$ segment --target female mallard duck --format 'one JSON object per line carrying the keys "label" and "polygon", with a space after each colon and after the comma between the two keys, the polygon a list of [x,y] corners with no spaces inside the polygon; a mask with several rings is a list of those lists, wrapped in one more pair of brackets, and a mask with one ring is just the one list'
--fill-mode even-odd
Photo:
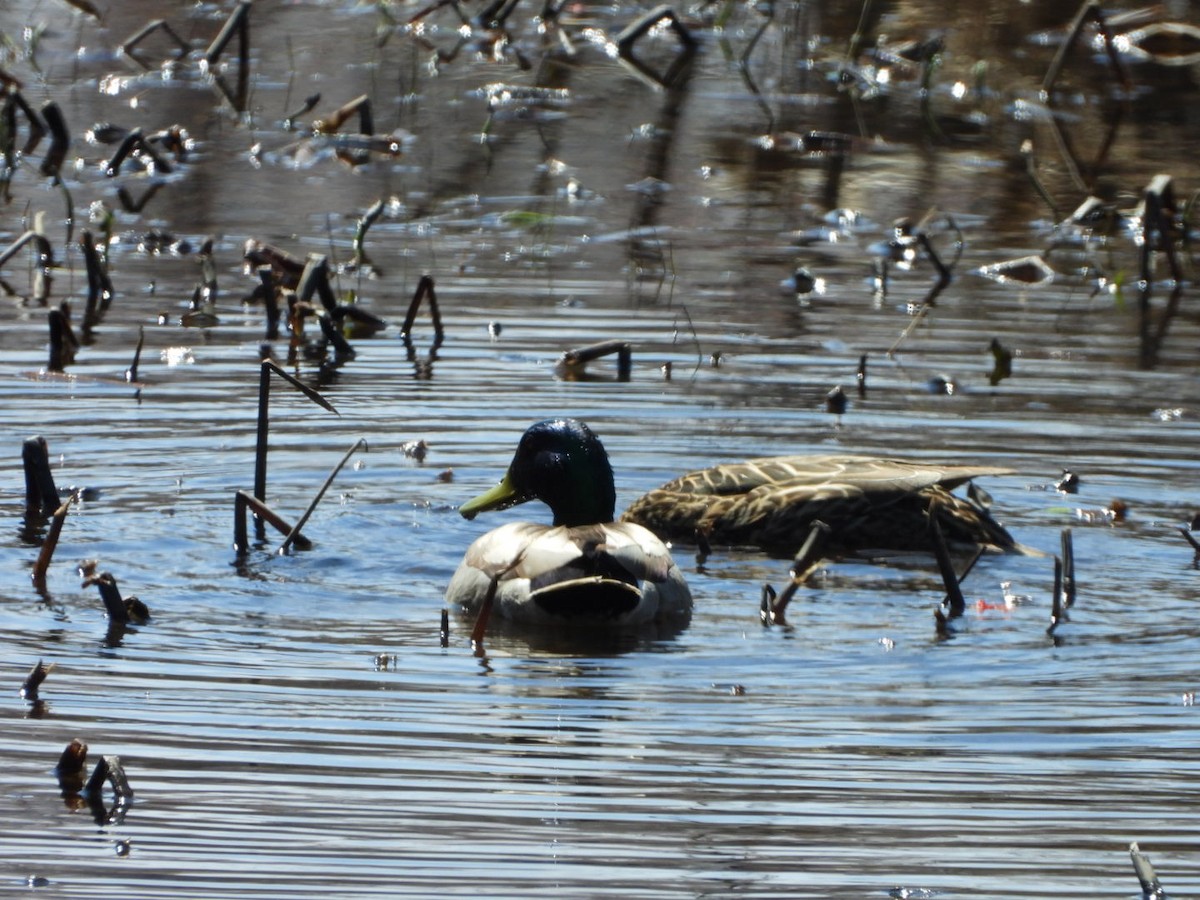
{"label": "female mallard duck", "polygon": [[989,467],[941,466],[879,458],[832,455],[765,458],[723,465],[683,475],[638,499],[622,516],[622,521],[641,524],[667,540],[695,541],[699,535],[714,544],[759,547],[774,555],[792,556],[801,548],[815,520],[831,527],[826,544],[828,555],[867,553],[874,550],[933,551],[930,521],[935,514],[947,544],[1018,551],[1022,549],[981,503],[955,496],[950,491],[978,476],[1004,474],[1010,470]]}
{"label": "female mallard duck", "polygon": [[524,433],[501,484],[459,507],[468,520],[485,510],[502,509],[536,498],[546,503],[553,512],[553,526],[525,523],[508,523],[478,538],[467,551],[446,592],[446,600],[466,612],[479,611],[494,577],[499,579],[493,606],[497,615],[518,622],[542,624],[635,625],[685,616],[693,605],[689,589],[665,545],[653,533],[634,523],[614,522],[615,492],[612,471],[602,443],[585,424],[571,419],[554,419],[535,424]]}

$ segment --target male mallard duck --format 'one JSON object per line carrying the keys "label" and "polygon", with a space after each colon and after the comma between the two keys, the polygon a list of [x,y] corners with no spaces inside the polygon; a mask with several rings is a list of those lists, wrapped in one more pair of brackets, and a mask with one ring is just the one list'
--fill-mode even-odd
{"label": "male mallard duck", "polygon": [[681,476],[635,501],[621,518],[625,522],[642,524],[666,540],[695,540],[699,534],[713,544],[759,547],[779,557],[796,554],[816,520],[831,526],[826,546],[830,555],[861,553],[874,550],[931,551],[933,547],[929,521],[934,510],[947,544],[987,547],[1018,552],[1021,548],[982,504],[957,497],[950,491],[978,476],[1004,474],[1010,470],[989,467],[941,466],[879,458],[829,455],[774,457],[720,465]]}
{"label": "male mallard duck", "polygon": [[553,526],[521,522],[507,524],[485,534],[470,546],[446,591],[446,601],[470,612],[479,610],[494,576],[499,578],[493,607],[498,616],[519,622],[545,624],[635,625],[687,615],[692,605],[691,593],[663,541],[638,524],[614,522],[615,488],[607,455],[597,436],[583,423],[570,419],[552,419],[532,425],[522,437],[501,484],[459,507],[468,520],[481,511],[506,508],[535,498],[544,501],[553,510]]}

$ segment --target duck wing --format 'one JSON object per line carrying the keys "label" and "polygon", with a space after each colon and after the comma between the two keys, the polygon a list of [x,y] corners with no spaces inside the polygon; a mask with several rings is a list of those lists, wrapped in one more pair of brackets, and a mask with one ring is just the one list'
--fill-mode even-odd
{"label": "duck wing", "polygon": [[948,539],[955,543],[989,545],[1009,549],[1017,545],[983,508],[951,495],[950,490],[976,477],[1009,471],[992,467],[938,466],[887,459],[832,455],[764,458],[690,473],[646,494],[631,506],[623,518],[643,525],[669,539],[693,540],[698,532],[714,543],[760,547],[781,556],[795,553],[817,519],[832,527],[829,545],[833,552],[851,552],[868,549],[930,550],[928,521],[931,509],[936,509]]}

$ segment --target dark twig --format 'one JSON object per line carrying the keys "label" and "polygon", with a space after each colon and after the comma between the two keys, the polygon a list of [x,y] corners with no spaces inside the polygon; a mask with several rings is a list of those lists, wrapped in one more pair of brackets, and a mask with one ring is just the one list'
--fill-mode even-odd
{"label": "dark twig", "polygon": [[492,575],[488,589],[477,613],[471,636],[471,642],[475,657],[482,657],[484,653],[483,639],[489,622],[499,584],[502,579],[522,563],[524,556],[523,550],[506,566]]}
{"label": "dark twig", "polygon": [[1064,528],[1061,533],[1062,571],[1062,583],[1063,605],[1067,610],[1073,606],[1076,598],[1076,587],[1072,532],[1070,528]]}
{"label": "dark twig", "polygon": [[471,643],[475,657],[482,656],[484,652],[483,640],[490,618],[499,583],[504,573],[498,573],[492,576],[487,592],[479,608],[471,633]]}
{"label": "dark twig", "polygon": [[235,493],[235,527],[234,548],[239,555],[247,552],[249,548],[247,532],[247,513],[252,512],[260,520],[269,524],[284,536],[290,536],[292,546],[302,550],[310,549],[312,544],[305,536],[295,531],[290,523],[285,520],[266,504],[244,490],[240,490]]}
{"label": "dark twig", "polygon": [[[616,41],[619,59],[652,85],[662,88],[673,88],[688,68],[698,49],[697,42],[672,8],[664,4],[653,9],[631,22],[618,36]],[[665,19],[679,40],[679,48],[675,57],[663,71],[657,71],[651,68],[634,54],[634,47],[639,39]]]}
{"label": "dark twig", "polygon": [[122,45],[122,51],[144,68],[149,69],[149,65],[139,58],[134,52],[142,41],[154,32],[160,30],[169,37],[179,51],[177,58],[184,58],[190,51],[190,47],[163,19],[157,19],[149,22],[128,38]]}
{"label": "dark twig", "polygon": [[1062,590],[1063,576],[1063,567],[1062,560],[1056,555],[1054,561],[1054,579],[1052,599],[1052,608],[1049,627],[1047,629],[1047,634],[1053,635],[1059,624],[1070,620],[1063,602]]}
{"label": "dark twig", "polygon": [[123,598],[115,578],[111,573],[105,572],[97,575],[90,575],[84,579],[84,586],[96,585],[111,623],[122,625],[131,623],[136,624],[143,624],[149,620],[149,612],[145,604],[136,597]]}
{"label": "dark twig", "polygon": [[1043,95],[1048,95],[1059,77],[1067,56],[1077,42],[1084,28],[1089,21],[1095,24],[1104,38],[1105,48],[1114,72],[1126,91],[1132,90],[1132,82],[1122,62],[1113,37],[1102,12],[1099,0],[1088,0],[1080,8],[1069,26],[1067,36],[1062,43],[1044,77],[1042,87]]}
{"label": "dark twig", "polygon": [[556,366],[556,374],[565,380],[577,380],[586,377],[586,365],[590,362],[605,356],[616,354],[618,359],[618,381],[629,381],[631,373],[631,348],[629,342],[613,339],[596,343],[582,348],[565,351]]}
{"label": "dark twig", "polygon": [[138,380],[138,369],[144,344],[144,327],[139,325],[139,335],[131,364],[125,373],[125,381],[135,385]]}
{"label": "dark twig", "polygon": [[309,506],[293,527],[279,548],[277,552],[281,554],[288,552],[301,528],[305,525],[320,501],[340,471],[358,449],[367,449],[367,443],[365,439],[361,438],[352,445],[339,462],[329,474]]}

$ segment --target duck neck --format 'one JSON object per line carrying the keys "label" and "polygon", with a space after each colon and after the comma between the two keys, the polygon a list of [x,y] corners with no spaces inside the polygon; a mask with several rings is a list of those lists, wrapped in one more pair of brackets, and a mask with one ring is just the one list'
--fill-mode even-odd
{"label": "duck neck", "polygon": [[604,459],[604,466],[598,466],[593,462],[587,472],[577,472],[554,492],[555,503],[551,504],[555,524],[569,527],[611,522],[614,518],[615,504],[615,491],[610,467]]}

